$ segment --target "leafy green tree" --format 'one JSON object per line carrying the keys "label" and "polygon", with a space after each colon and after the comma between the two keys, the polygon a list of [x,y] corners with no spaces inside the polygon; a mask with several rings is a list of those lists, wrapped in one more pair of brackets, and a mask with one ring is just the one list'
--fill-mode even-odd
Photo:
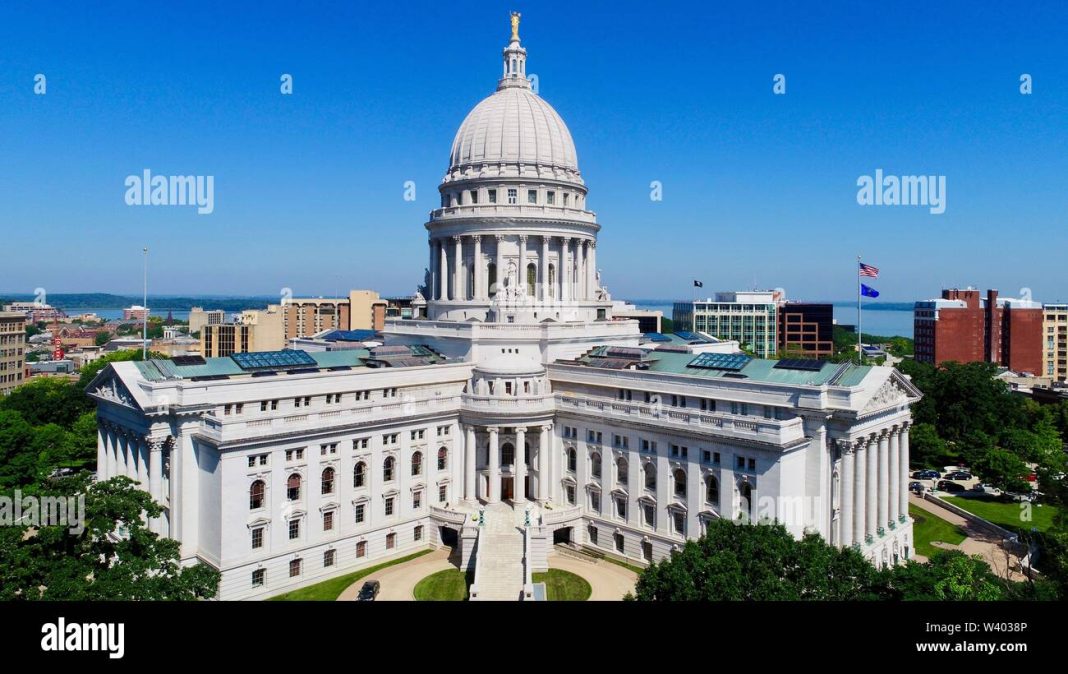
{"label": "leafy green tree", "polygon": [[687,541],[681,550],[645,570],[637,581],[635,599],[644,601],[806,600],[876,599],[881,591],[878,572],[856,550],[833,548],[816,535],[808,535],[798,541],[780,524],[742,525],[725,520],[709,522],[707,534],[697,541]]}
{"label": "leafy green tree", "polygon": [[946,443],[938,434],[934,426],[928,423],[917,423],[912,428],[909,435],[910,451],[910,459],[913,464],[926,467],[944,466],[950,458]]}
{"label": "leafy green tree", "polygon": [[83,414],[94,409],[92,402],[84,395],[83,390],[67,380],[53,377],[38,377],[16,388],[8,395],[0,400],[0,409],[18,412],[32,426],[54,423],[67,428]]}
{"label": "leafy green tree", "polygon": [[30,484],[38,477],[37,457],[34,452],[35,429],[17,412],[0,408],[0,489],[9,489]]}
{"label": "leafy green tree", "polygon": [[937,552],[926,564],[914,561],[886,570],[891,598],[909,601],[995,601],[1005,598],[1006,584],[992,572],[988,564],[979,556],[969,556],[957,550]]}
{"label": "leafy green tree", "polygon": [[220,574],[203,563],[183,568],[179,563],[179,543],[149,531],[144,519],[159,516],[162,509],[130,479],[119,477],[93,484],[85,474],[55,481],[57,495],[85,494],[85,526],[81,533],[73,533],[67,525],[46,525],[30,530],[26,527],[0,527],[0,600],[53,600],[76,601],[125,600],[190,600],[213,597],[217,593]]}
{"label": "leafy green tree", "polygon": [[94,342],[96,346],[103,346],[108,343],[111,339],[111,332],[104,330],[102,330],[96,334],[94,338]]}

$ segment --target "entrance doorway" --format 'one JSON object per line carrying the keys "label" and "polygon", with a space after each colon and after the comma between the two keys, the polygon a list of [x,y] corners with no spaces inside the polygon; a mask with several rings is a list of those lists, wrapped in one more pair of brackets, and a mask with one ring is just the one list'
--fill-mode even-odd
{"label": "entrance doorway", "polygon": [[501,500],[511,500],[514,496],[514,478],[510,477],[501,477]]}

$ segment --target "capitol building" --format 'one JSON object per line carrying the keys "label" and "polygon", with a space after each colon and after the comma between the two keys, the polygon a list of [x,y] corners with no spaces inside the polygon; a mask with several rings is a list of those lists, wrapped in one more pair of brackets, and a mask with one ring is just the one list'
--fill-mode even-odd
{"label": "capitol building", "polygon": [[716,519],[783,522],[796,537],[813,531],[836,546],[853,546],[879,566],[898,563],[914,554],[907,504],[910,409],[921,393],[894,368],[816,361],[754,359],[703,334],[642,334],[634,320],[617,320],[598,268],[597,242],[601,227],[590,205],[574,141],[562,117],[532,89],[515,14],[496,90],[470,110],[454,137],[437,207],[426,224],[427,267],[411,319],[389,319],[376,344],[331,351],[288,351],[111,363],[88,387],[99,408],[98,477],[129,476],[164,507],[150,529],[180,542],[182,563],[205,563],[221,571],[220,599],[262,599],[433,546],[451,546],[473,575],[472,599],[531,599],[530,574],[547,568],[563,546],[592,549],[639,566],[665,558]]}

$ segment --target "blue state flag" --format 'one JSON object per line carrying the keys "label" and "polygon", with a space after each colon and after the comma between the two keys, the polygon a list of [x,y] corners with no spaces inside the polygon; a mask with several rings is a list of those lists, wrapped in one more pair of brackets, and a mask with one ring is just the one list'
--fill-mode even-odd
{"label": "blue state flag", "polygon": [[860,287],[861,287],[861,295],[867,297],[876,298],[879,296],[879,292],[873,288],[866,285],[862,283]]}

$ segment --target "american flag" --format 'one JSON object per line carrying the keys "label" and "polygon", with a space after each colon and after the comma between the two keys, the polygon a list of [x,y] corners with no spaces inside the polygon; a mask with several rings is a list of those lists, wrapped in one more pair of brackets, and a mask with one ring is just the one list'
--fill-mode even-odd
{"label": "american flag", "polygon": [[859,264],[859,276],[865,277],[878,278],[879,269],[875,267],[861,262]]}

